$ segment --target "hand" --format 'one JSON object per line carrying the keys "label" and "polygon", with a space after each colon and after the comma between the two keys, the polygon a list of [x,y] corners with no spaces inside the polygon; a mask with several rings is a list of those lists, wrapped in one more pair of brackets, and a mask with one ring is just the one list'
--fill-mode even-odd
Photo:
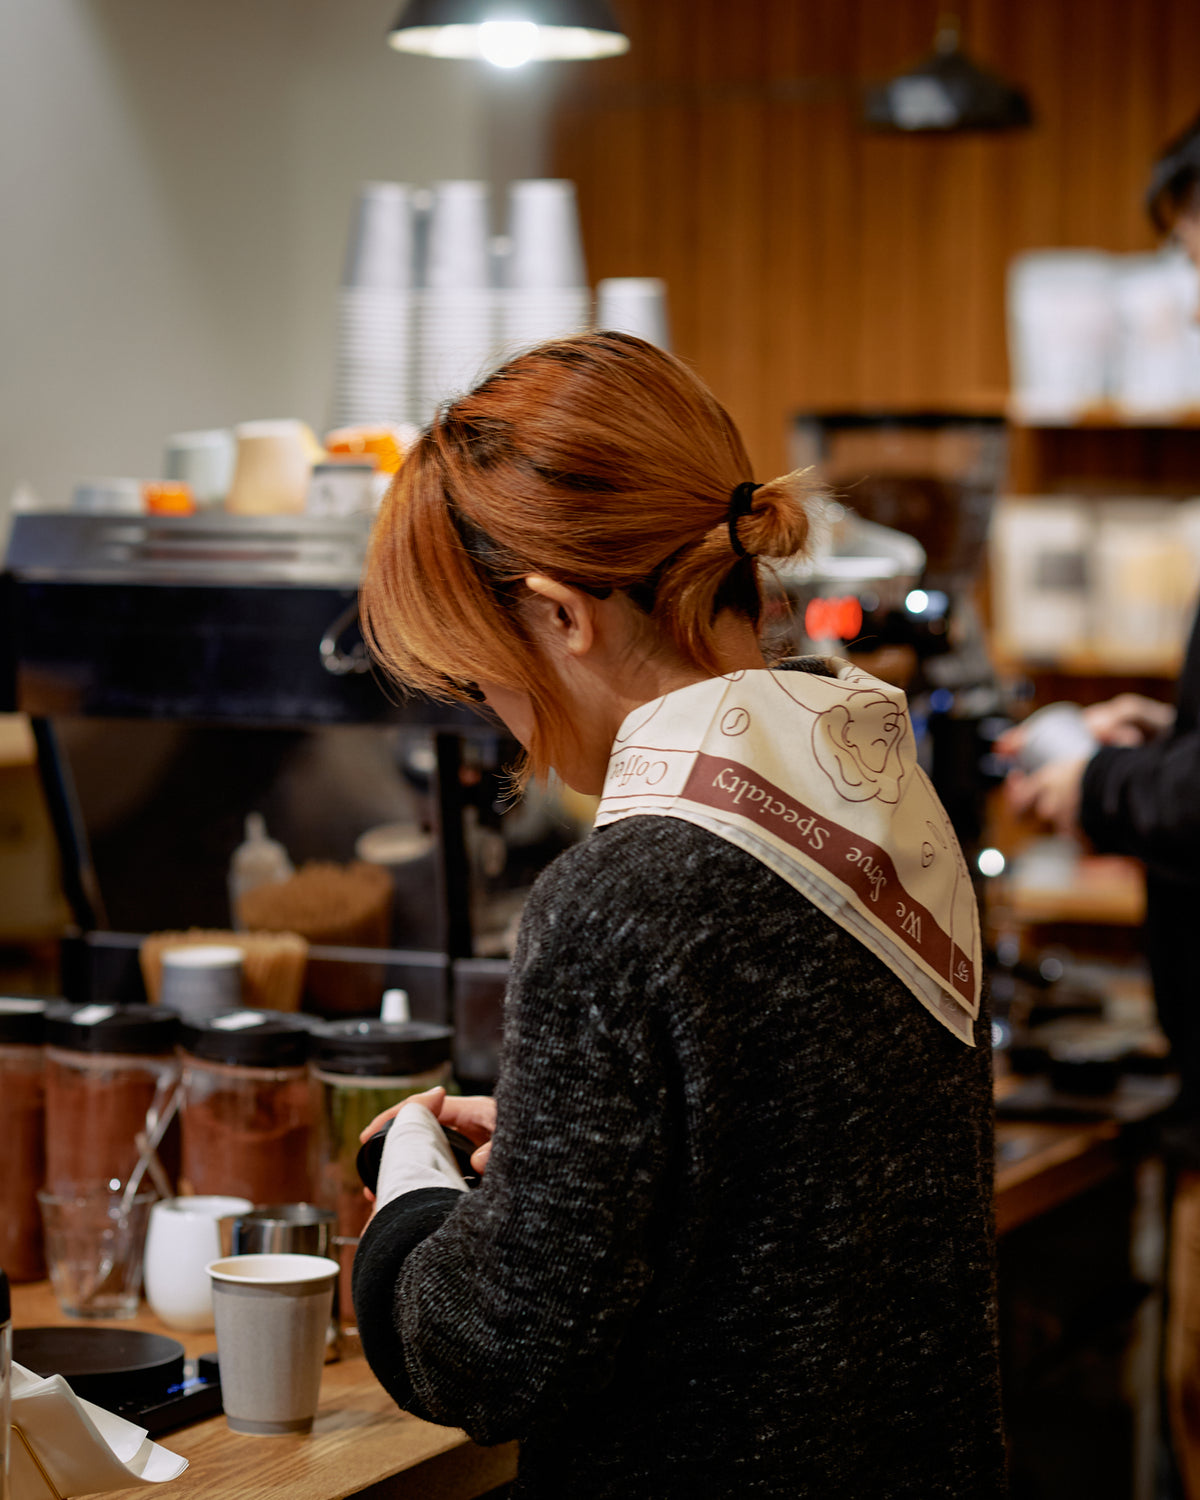
{"label": "hand", "polygon": [[1138,746],[1170,728],[1174,721],[1175,711],[1171,706],[1135,693],[1123,693],[1111,700],[1084,709],[1085,723],[1095,738],[1103,744],[1121,746]]}
{"label": "hand", "polygon": [[486,1169],[496,1122],[496,1106],[493,1098],[486,1096],[449,1097],[443,1087],[439,1086],[408,1099],[382,1112],[371,1121],[360,1135],[360,1141],[364,1142],[397,1114],[405,1102],[415,1102],[425,1106],[444,1124],[458,1131],[478,1147],[471,1157],[471,1166],[476,1173],[482,1174]]}
{"label": "hand", "polygon": [[1006,797],[1014,812],[1020,815],[1030,815],[1062,832],[1072,832],[1078,825],[1083,774],[1089,757],[1052,762],[1031,773],[1012,771],[1005,783]]}

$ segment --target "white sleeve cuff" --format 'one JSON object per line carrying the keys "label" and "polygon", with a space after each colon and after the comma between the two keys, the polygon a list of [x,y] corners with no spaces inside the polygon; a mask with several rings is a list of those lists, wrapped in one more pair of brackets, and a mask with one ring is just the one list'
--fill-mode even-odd
{"label": "white sleeve cuff", "polygon": [[410,1102],[403,1107],[394,1119],[385,1140],[376,1190],[376,1208],[403,1194],[427,1187],[451,1188],[463,1191],[468,1190],[437,1118],[424,1105]]}

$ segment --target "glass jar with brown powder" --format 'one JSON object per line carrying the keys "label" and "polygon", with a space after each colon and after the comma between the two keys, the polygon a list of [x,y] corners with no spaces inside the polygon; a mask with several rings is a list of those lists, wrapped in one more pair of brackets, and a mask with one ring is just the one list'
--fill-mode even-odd
{"label": "glass jar with brown powder", "polygon": [[[46,1187],[57,1193],[128,1180],[140,1156],[137,1135],[168,1108],[179,1075],[175,1049],[179,1018],[154,1006],[92,1004],[76,1007],[58,1003],[47,1008],[45,1021]],[[169,1176],[173,1174],[172,1141],[169,1135],[157,1152]]]}
{"label": "glass jar with brown powder", "polygon": [[181,1192],[238,1196],[259,1204],[311,1202],[315,1193],[318,1132],[318,1095],[307,1064],[310,1046],[310,1027],[297,1017],[273,1012],[241,1010],[200,1023],[184,1023],[181,1032],[183,1088]]}
{"label": "glass jar with brown powder", "polygon": [[0,1172],[0,1262],[13,1282],[36,1280],[45,1275],[41,1223],[36,1193],[44,1185],[45,1165],[44,1138],[44,1075],[43,1052],[45,1001],[0,998],[0,1136],[5,1156],[4,1170]]}

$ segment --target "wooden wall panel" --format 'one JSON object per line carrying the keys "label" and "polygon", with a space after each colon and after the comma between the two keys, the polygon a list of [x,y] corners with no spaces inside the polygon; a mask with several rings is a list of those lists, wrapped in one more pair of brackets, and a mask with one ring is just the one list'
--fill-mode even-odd
{"label": "wooden wall panel", "polygon": [[1010,256],[1026,248],[1076,244],[1130,252],[1154,244],[1140,202],[1148,165],[1159,145],[1200,109],[1200,3],[1196,0],[962,0],[959,7],[968,52],[1029,90],[1038,121],[1031,131],[996,137],[901,138],[872,135],[859,128],[859,90],[929,52],[939,0],[615,0],[634,45],[626,58],[568,69],[554,116],[554,169],[578,182],[591,276],[657,274],[668,280],[676,348],[713,386],[742,426],[760,476],[786,465],[788,418],[801,409],[844,407],[1002,409],[1005,397],[1004,278]]}

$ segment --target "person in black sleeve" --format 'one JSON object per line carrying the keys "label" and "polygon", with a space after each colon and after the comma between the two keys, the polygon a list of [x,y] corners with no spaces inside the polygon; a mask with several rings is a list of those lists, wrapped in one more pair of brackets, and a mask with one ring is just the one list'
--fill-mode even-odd
{"label": "person in black sleeve", "polygon": [[[497,1099],[453,1099],[437,1089],[390,1112],[373,1216],[355,1257],[354,1302],[364,1353],[401,1407],[489,1444],[519,1438],[522,1500],[831,1500],[994,1500],[1005,1492],[993,1278],[990,1026],[980,999],[979,930],[972,887],[952,828],[919,767],[903,694],[840,660],[801,659],[769,670],[758,645],[760,558],[793,556],[806,546],[808,481],[797,473],[759,486],[732,421],[685,364],[635,337],[601,331],[545,345],[520,356],[442,412],[407,457],[374,531],[361,594],[364,628],[377,659],[395,680],[441,697],[486,704],[526,749],[526,769],[600,798],[594,831],[541,873],[523,914],[507,997]],[[438,1121],[471,1137],[482,1184],[467,1192]]]}
{"label": "person in black sleeve", "polygon": [[[1131,855],[1145,862],[1147,892],[1146,945],[1159,1017],[1181,1079],[1181,1095],[1163,1137],[1177,1170],[1174,1197],[1167,1352],[1167,1384],[1177,1458],[1189,1500],[1200,1500],[1200,946],[1195,933],[1200,910],[1200,615],[1198,611],[1178,685],[1175,709],[1131,693],[1089,708],[1084,716],[1101,746],[1091,758],[1053,762],[1026,776],[1015,772],[1009,779],[1010,800],[1019,812],[1030,812],[1061,830],[1080,829],[1098,852]],[[1147,202],[1156,229],[1173,235],[1200,270],[1200,116],[1163,151],[1153,170]],[[1015,752],[1021,744],[1020,728],[1006,737],[999,748]]]}

